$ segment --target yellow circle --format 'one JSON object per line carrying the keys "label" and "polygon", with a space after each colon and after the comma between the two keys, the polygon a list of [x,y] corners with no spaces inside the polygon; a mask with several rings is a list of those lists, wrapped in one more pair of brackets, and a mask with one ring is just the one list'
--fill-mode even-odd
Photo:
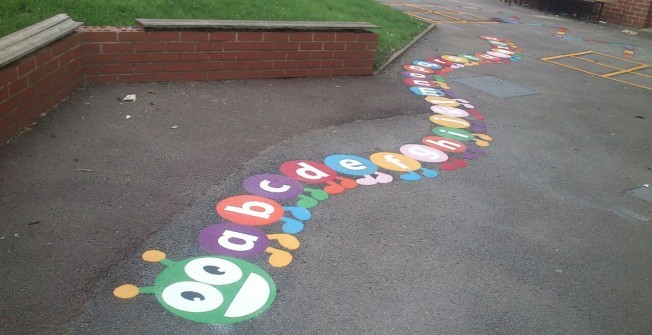
{"label": "yellow circle", "polygon": [[428,96],[424,99],[432,104],[449,107],[457,107],[461,104],[457,101],[449,98],[444,97],[432,96]]}
{"label": "yellow circle", "polygon": [[413,171],[418,169],[422,166],[418,161],[414,159],[401,154],[388,152],[379,152],[371,155],[370,160],[377,165],[385,169],[393,171],[399,171],[403,172],[408,171]]}
{"label": "yellow circle", "polygon": [[456,63],[465,64],[468,62],[469,62],[469,60],[463,57],[448,55],[442,55],[441,58],[447,61]]}
{"label": "yellow circle", "polygon": [[461,129],[462,128],[466,128],[470,127],[470,123],[467,121],[461,118],[444,115],[436,114],[429,117],[430,121],[436,124],[446,127],[457,128]]}
{"label": "yellow circle", "polygon": [[144,252],[142,256],[142,259],[148,262],[159,262],[166,258],[166,254],[164,252],[157,250],[149,250],[145,252]]}
{"label": "yellow circle", "polygon": [[139,288],[134,285],[130,284],[126,284],[118,287],[113,291],[114,296],[124,299],[129,299],[134,297],[138,295],[139,293]]}

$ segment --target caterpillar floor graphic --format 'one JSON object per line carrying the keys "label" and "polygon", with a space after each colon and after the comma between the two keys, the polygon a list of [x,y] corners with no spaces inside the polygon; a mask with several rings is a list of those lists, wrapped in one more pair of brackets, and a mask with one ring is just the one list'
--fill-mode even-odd
{"label": "caterpillar floor graphic", "polygon": [[595,51],[584,51],[575,53],[540,58],[540,60],[594,76],[615,81],[629,85],[649,90],[652,90],[652,73],[648,71],[651,70],[652,66],[627,59],[613,56]]}
{"label": "caterpillar floor graphic", "polygon": [[[290,266],[300,243],[296,235],[304,231],[305,222],[312,218],[311,209],[343,192],[363,192],[353,189],[386,184],[399,180],[410,182],[439,178],[441,171],[455,171],[467,167],[467,162],[484,156],[493,139],[487,134],[487,126],[483,113],[469,101],[458,97],[446,82],[445,75],[454,70],[483,64],[506,63],[522,60],[523,51],[510,41],[486,36],[480,36],[491,46],[488,51],[479,53],[435,56],[404,65],[403,81],[412,93],[430,103],[432,133],[421,138],[421,143],[408,143],[401,146],[397,152],[381,151],[370,154],[368,158],[347,154],[331,154],[321,162],[303,159],[287,161],[278,167],[280,174],[267,172],[250,176],[243,181],[243,187],[248,193],[224,198],[217,202],[215,210],[224,221],[204,227],[196,240],[209,255],[172,261],[160,250],[147,250],[141,255],[144,261],[164,264],[166,268],[158,275],[153,286],[140,287],[130,284],[122,284],[113,291],[115,298],[132,299],[142,294],[153,294],[161,305],[171,313],[194,322],[213,324],[228,324],[248,320],[264,312],[273,305],[276,294],[276,285],[272,277],[260,267],[241,259],[268,254],[268,265],[279,268]],[[265,232],[265,226],[274,231]]]}

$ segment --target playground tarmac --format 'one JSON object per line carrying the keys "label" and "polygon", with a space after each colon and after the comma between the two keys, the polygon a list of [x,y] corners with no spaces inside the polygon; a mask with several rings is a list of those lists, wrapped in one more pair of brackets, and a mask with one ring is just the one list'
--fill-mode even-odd
{"label": "playground tarmac", "polygon": [[[519,16],[516,23],[442,22],[374,77],[169,83],[93,86],[73,94],[28,131],[0,148],[0,279],[0,334],[588,334],[643,334],[652,329],[652,203],[626,192],[636,188],[641,195],[652,181],[652,87],[652,70],[629,62],[652,65],[652,39],[644,35],[627,35],[620,26],[584,23],[494,1],[444,2],[434,12],[483,18]],[[242,182],[252,175],[278,172],[284,162],[299,160],[321,161],[333,154],[349,154],[367,158],[375,152],[399,152],[400,147],[432,134],[430,103],[412,92],[403,81],[404,65],[435,56],[484,53],[491,45],[479,35],[509,40],[523,50],[523,60],[458,68],[445,75],[453,94],[468,101],[484,114],[490,142],[485,155],[466,156],[467,167],[449,171],[438,168],[438,163],[421,163],[440,172],[438,177],[405,182],[393,170],[394,182],[346,190],[310,209],[312,216],[296,236],[301,244],[287,267],[271,267],[263,255],[246,259],[271,275],[278,293],[268,310],[250,320],[220,326],[196,322],[167,311],[151,293],[124,300],[111,293],[122,284],[150,287],[165,266],[142,261],[141,254],[150,249],[162,250],[173,262],[208,254],[196,241],[202,229],[221,220],[214,207],[219,200],[246,193]],[[628,47],[634,56],[622,61],[605,55],[623,58]],[[120,101],[126,94],[137,94],[134,102]],[[265,232],[280,232],[273,224]]]}

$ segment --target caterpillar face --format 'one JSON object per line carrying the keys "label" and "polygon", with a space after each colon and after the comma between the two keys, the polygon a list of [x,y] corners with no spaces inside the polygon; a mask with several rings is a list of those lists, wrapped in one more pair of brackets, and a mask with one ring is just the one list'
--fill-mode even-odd
{"label": "caterpillar face", "polygon": [[[517,61],[522,58],[521,50],[509,41],[481,36],[492,45],[490,51],[473,55],[444,55],[416,61],[403,67],[402,76],[410,91],[429,103],[430,121],[434,126],[428,135],[421,138],[421,143],[407,143],[396,149],[400,152],[385,151],[372,153],[368,158],[347,154],[333,154],[324,158],[323,163],[310,160],[291,160],[280,165],[276,173],[254,174],[243,181],[243,189],[251,194],[234,195],[220,200],[214,208],[223,221],[206,227],[199,234],[198,242],[211,256],[191,258],[176,262],[166,259],[163,253],[149,250],[142,256],[147,261],[163,263],[167,267],[159,274],[153,287],[138,288],[132,285],[123,285],[113,292],[119,298],[131,298],[141,293],[153,293],[161,305],[174,314],[196,322],[222,324],[244,321],[262,313],[271,305],[276,295],[276,287],[270,276],[258,266],[233,257],[243,258],[269,254],[268,261],[272,267],[286,267],[294,260],[290,251],[300,248],[299,240],[294,236],[304,230],[304,222],[312,218],[310,209],[342,192],[353,189],[360,185],[369,186],[393,182],[395,174],[405,181],[437,178],[440,171],[452,171],[465,168],[468,161],[486,154],[482,147],[488,147],[493,139],[485,133],[487,129],[483,114],[470,102],[460,98],[451,91],[443,76],[454,69],[493,63]],[[282,233],[268,234],[257,227],[263,226],[273,230],[280,221]],[[353,180],[340,175],[353,176]]]}
{"label": "caterpillar face", "polygon": [[216,324],[233,323],[249,319],[265,311],[273,303],[276,293],[276,287],[271,277],[263,270],[254,264],[235,258],[220,256],[210,256],[191,258],[176,262],[166,259],[162,252],[151,250],[143,253],[143,258],[147,261],[163,263],[166,267],[156,278],[154,286],[141,288],[130,285],[124,285],[114,290],[114,295],[121,298],[131,298],[140,293],[149,293],[154,294],[161,305],[170,312],[183,318],[197,322]]}

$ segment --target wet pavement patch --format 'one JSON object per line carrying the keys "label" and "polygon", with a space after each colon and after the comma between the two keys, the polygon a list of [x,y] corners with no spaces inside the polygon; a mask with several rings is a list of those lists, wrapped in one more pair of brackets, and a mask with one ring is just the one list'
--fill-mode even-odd
{"label": "wet pavement patch", "polygon": [[629,194],[639,198],[647,202],[652,203],[652,188],[644,186],[638,188],[626,191]]}
{"label": "wet pavement patch", "polygon": [[539,92],[526,88],[512,84],[504,80],[491,76],[485,76],[481,77],[475,77],[455,79],[456,82],[460,83],[496,97],[503,98],[509,98],[523,96],[534,95],[539,94]]}

